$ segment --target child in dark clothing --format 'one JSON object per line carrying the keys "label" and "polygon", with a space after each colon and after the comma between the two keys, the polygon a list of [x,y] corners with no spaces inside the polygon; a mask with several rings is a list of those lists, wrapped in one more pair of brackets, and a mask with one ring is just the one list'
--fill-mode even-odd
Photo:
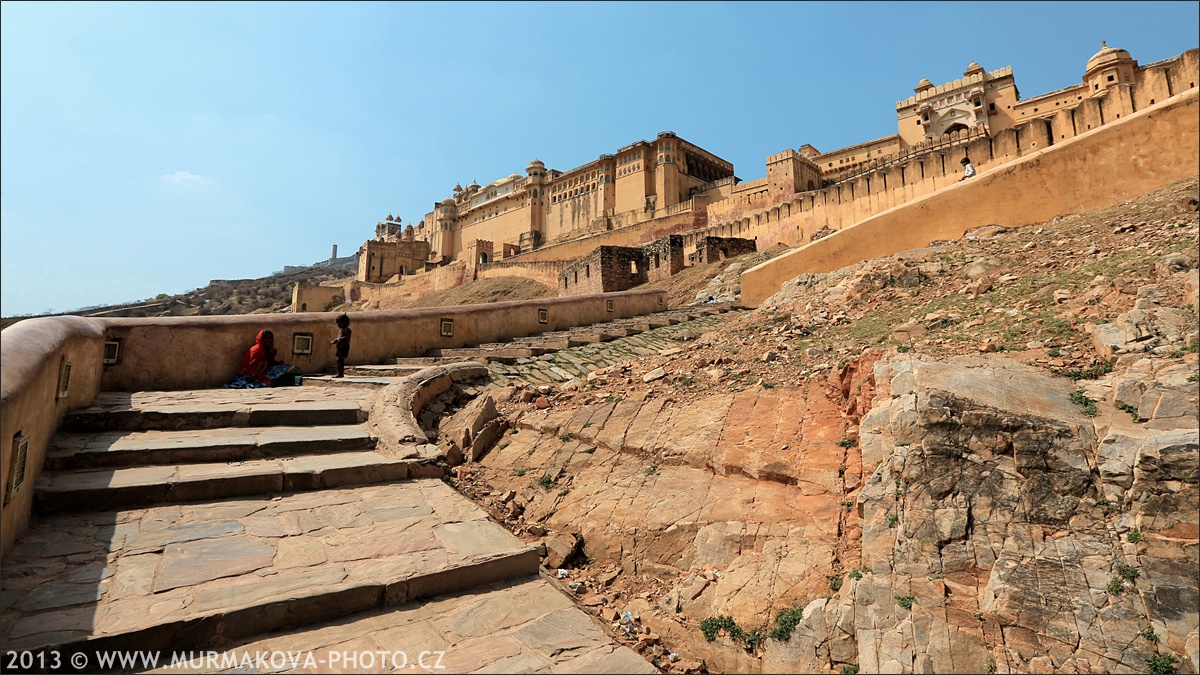
{"label": "child in dark clothing", "polygon": [[336,324],[339,328],[338,337],[331,341],[331,344],[337,345],[336,349],[337,363],[337,373],[335,377],[340,378],[344,377],[344,365],[349,353],[351,336],[350,322],[347,314],[342,314],[336,318]]}

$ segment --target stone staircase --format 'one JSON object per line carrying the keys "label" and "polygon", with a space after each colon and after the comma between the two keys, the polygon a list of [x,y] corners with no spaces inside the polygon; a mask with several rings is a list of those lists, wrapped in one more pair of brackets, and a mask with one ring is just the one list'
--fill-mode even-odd
{"label": "stone staircase", "polygon": [[[538,577],[540,553],[488,519],[483,510],[428,472],[427,452],[381,453],[366,424],[374,389],[308,386],[277,389],[102,393],[91,407],[71,413],[54,439],[35,492],[35,518],[5,561],[0,596],[0,636],[6,649],[81,652],[94,672],[104,650],[155,650],[166,660],[168,651],[221,649],[226,655],[243,649],[343,650],[441,651],[458,673],[477,668],[654,672],[651,665],[614,641],[550,581]],[[318,671],[337,666],[318,654]]]}
{"label": "stone staircase", "polygon": [[[429,366],[470,360],[487,364],[495,380],[502,383],[515,379],[535,384],[562,382],[609,365],[622,358],[650,355],[671,347],[676,334],[691,327],[706,328],[726,319],[726,313],[740,314],[745,311],[733,305],[721,304],[682,308],[649,315],[628,318],[470,347],[430,350],[425,356],[392,359],[390,363],[379,365],[347,366],[342,380],[327,376],[305,377],[303,384],[317,386],[370,387],[387,386],[396,378]],[[684,328],[671,330],[685,324]]]}

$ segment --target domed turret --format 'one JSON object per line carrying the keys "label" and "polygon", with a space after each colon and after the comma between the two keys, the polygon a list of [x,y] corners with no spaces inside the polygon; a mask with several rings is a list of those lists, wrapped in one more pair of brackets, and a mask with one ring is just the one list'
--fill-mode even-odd
{"label": "domed turret", "polygon": [[1083,79],[1091,95],[1097,95],[1111,87],[1120,84],[1132,84],[1137,67],[1137,63],[1126,50],[1107,46],[1107,42],[1102,42],[1102,49],[1088,60]]}
{"label": "domed turret", "polygon": [[931,82],[926,78],[922,78],[919,82],[916,88],[914,88],[914,92],[918,94],[922,93],[924,91],[934,88]]}
{"label": "domed turret", "polygon": [[466,188],[466,192],[475,192],[479,190],[481,186],[477,182],[473,180]]}
{"label": "domed turret", "polygon": [[526,168],[527,175],[540,175],[545,173],[545,165],[540,159],[533,159]]}
{"label": "domed turret", "polygon": [[1128,51],[1123,49],[1107,46],[1106,41],[1102,41],[1102,49],[1090,58],[1086,67],[1086,72],[1089,73],[1097,68],[1122,63],[1132,62],[1133,60]]}
{"label": "domed turret", "polygon": [[459,193],[463,191],[461,184],[456,183],[456,184],[453,189],[453,191],[455,194]]}
{"label": "domed turret", "polygon": [[964,76],[970,76],[976,74],[983,73],[986,71],[976,62],[972,61],[964,72]]}

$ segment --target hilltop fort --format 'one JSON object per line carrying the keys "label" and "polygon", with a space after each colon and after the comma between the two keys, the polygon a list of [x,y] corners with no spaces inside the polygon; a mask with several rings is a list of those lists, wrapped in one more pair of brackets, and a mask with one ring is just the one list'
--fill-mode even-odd
{"label": "hilltop fort", "polygon": [[[972,61],[960,78],[937,86],[922,78],[909,97],[895,103],[897,134],[826,152],[807,144],[766,157],[766,177],[742,182],[729,161],[667,130],[652,140],[638,140],[569,171],[554,170],[535,158],[522,175],[514,173],[486,184],[457,185],[413,226],[392,215],[376,225],[375,236],[360,247],[357,277],[317,287],[301,283],[294,292],[293,311],[321,310],[338,300],[366,308],[396,308],[415,296],[491,276],[524,276],[558,288],[561,295],[620,290],[677,272],[683,265],[705,260],[705,250],[744,248],[748,239],[760,250],[779,244],[798,246],[844,229],[888,209],[929,194],[962,178],[960,160],[969,157],[980,172],[1066,141],[1150,107],[1197,85],[1198,50],[1141,66],[1127,50],[1105,45],[1085,63],[1080,83],[1022,99],[1011,66],[989,71]],[[576,269],[570,265],[592,252],[595,259]],[[661,270],[664,258],[681,262]],[[661,239],[652,250],[639,248]]]}

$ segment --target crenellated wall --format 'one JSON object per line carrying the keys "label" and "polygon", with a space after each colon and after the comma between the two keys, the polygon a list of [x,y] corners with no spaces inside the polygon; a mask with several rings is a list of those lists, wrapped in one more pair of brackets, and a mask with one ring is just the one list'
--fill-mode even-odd
{"label": "crenellated wall", "polygon": [[[1125,116],[1047,148],[1050,124],[1041,119],[993,139],[992,151],[1007,150],[1008,163],[992,162],[993,169],[954,186],[953,174],[939,173],[936,160],[929,175],[950,188],[907,200],[893,207],[756,267],[742,274],[743,303],[754,307],[779,290],[783,282],[804,273],[827,272],[858,262],[928,245],[930,241],[959,238],[969,228],[989,224],[1020,226],[1049,220],[1061,214],[1100,208],[1196,174],[1200,145],[1200,90],[1193,88],[1147,109]],[[764,236],[784,236],[813,226],[815,208],[781,220],[777,229],[760,235],[760,247]],[[1085,113],[1102,104],[1095,100]]]}
{"label": "crenellated wall", "polygon": [[[136,391],[212,388],[233,380],[242,357],[261,328],[273,330],[281,359],[308,373],[319,372],[335,363],[335,354],[329,343],[338,333],[331,314],[305,313],[257,315],[112,319],[70,317],[36,318],[22,321],[0,332],[0,359],[3,363],[0,403],[0,475],[9,477],[14,438],[27,437],[29,444],[22,488],[3,506],[0,540],[5,555],[29,522],[33,490],[42,468],[50,438],[68,412],[90,405],[99,391]],[[642,290],[623,293],[407,310],[349,313],[354,339],[348,364],[379,363],[390,358],[424,355],[430,349],[468,346],[667,310],[661,290]],[[120,340],[120,358],[117,364],[103,365],[105,340]],[[293,337],[299,333],[312,336],[313,354],[293,354]],[[70,364],[71,372],[64,396],[58,396],[62,363]],[[549,323],[539,323],[540,309],[547,310]],[[444,335],[443,322],[452,321],[451,335]]]}

